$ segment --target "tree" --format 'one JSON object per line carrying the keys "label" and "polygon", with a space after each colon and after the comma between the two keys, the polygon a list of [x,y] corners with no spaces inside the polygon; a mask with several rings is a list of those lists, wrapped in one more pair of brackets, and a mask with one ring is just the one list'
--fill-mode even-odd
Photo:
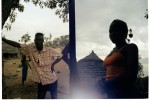
{"label": "tree", "polygon": [[[138,77],[140,77],[144,76],[143,70],[143,66],[141,62],[139,60],[138,65]],[[137,59],[141,60],[142,59],[141,55],[137,56],[140,58]]]}
{"label": "tree", "polygon": [[60,36],[60,46],[64,46],[68,44],[69,40],[69,35],[63,35],[65,36]]}
{"label": "tree", "polygon": [[53,41],[53,46],[59,46],[60,42],[60,38],[58,37],[59,38],[55,38]]}
{"label": "tree", "polygon": [[[5,23],[9,16],[9,19],[10,23],[13,23],[15,20],[16,16],[15,9],[18,9],[18,11],[23,12],[24,8],[25,7],[21,4],[19,4],[19,0],[2,0],[2,29]],[[12,24],[8,24],[6,26],[7,29],[10,29],[10,25]]]}
{"label": "tree", "polygon": [[[60,17],[63,21],[64,22],[68,22],[69,20],[68,21],[69,5],[69,0],[45,0],[47,1],[39,0],[24,0],[24,2],[32,2],[36,7],[37,5],[41,7],[39,8],[43,8],[46,7],[44,8],[56,9],[56,10],[55,14],[59,16],[59,19]],[[11,24],[14,22],[17,15],[17,13],[15,11],[17,8],[19,12],[23,12],[24,11],[24,7],[19,1],[21,0],[2,0],[2,29],[7,19],[9,18],[10,23],[7,23],[5,27],[9,30],[11,29]]]}
{"label": "tree", "polygon": [[52,40],[52,35],[50,33],[49,37],[44,37],[44,44],[47,46],[51,46],[52,45],[52,41],[51,38]]}
{"label": "tree", "polygon": [[28,35],[30,34],[26,33],[28,34],[24,34],[21,38],[22,39],[18,41],[20,42],[24,42],[25,44],[32,39],[29,39],[32,37]]}
{"label": "tree", "polygon": [[54,46],[57,47],[55,46],[63,47],[67,45],[69,41],[69,35],[63,35],[59,37],[58,37],[53,40],[53,46]]}

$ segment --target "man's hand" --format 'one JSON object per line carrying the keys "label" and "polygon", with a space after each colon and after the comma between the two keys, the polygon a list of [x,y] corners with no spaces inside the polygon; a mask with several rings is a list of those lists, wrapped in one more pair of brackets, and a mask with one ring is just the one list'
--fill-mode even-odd
{"label": "man's hand", "polygon": [[58,59],[58,58],[52,63],[51,68],[52,72],[56,70],[54,70],[54,65],[58,63],[62,58]]}

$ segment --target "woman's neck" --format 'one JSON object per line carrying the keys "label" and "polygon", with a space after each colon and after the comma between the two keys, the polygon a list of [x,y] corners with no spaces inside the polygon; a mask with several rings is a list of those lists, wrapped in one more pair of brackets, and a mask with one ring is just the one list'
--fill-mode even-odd
{"label": "woman's neck", "polygon": [[116,42],[116,48],[120,48],[126,45],[127,45],[126,41],[122,42],[121,42],[117,44]]}

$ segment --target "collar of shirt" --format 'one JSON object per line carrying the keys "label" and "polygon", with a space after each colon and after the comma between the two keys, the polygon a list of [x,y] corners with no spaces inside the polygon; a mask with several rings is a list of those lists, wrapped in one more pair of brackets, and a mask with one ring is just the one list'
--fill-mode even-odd
{"label": "collar of shirt", "polygon": [[[33,51],[35,52],[39,52],[34,44]],[[44,45],[43,48],[40,52],[45,52],[46,51],[46,47]]]}

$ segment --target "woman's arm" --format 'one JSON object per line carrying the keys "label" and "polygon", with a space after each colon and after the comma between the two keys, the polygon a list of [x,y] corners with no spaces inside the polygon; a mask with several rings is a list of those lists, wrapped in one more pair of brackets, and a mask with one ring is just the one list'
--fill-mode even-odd
{"label": "woman's arm", "polygon": [[128,78],[129,79],[131,80],[129,81],[135,81],[137,77],[138,71],[138,62],[139,64],[138,59],[138,47],[134,44],[130,44],[127,49],[127,53],[126,57],[127,59],[127,63],[128,69],[126,74]]}

